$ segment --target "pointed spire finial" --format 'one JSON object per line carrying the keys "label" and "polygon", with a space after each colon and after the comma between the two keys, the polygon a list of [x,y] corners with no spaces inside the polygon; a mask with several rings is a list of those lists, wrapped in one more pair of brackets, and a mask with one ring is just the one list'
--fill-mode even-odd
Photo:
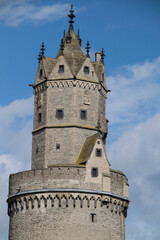
{"label": "pointed spire finial", "polygon": [[69,13],[68,16],[70,18],[69,22],[70,24],[70,28],[74,28],[73,27],[74,20],[73,20],[75,17],[73,7],[73,5],[71,5],[70,15]]}
{"label": "pointed spire finial", "polygon": [[38,63],[40,63],[40,61],[42,58],[42,57],[41,53],[39,53],[38,57],[37,60],[38,58]]}
{"label": "pointed spire finial", "polygon": [[104,62],[104,55],[105,57],[104,51],[105,53],[104,48],[102,48],[101,55],[101,61]]}
{"label": "pointed spire finial", "polygon": [[81,45],[81,43],[82,41],[80,37],[80,32],[78,27],[78,29],[77,38],[79,42],[80,47]]}
{"label": "pointed spire finial", "polygon": [[42,42],[41,49],[40,48],[41,54],[43,56],[45,51],[45,47],[44,42]]}
{"label": "pointed spire finial", "polygon": [[64,38],[65,36],[65,28],[64,30]]}
{"label": "pointed spire finial", "polygon": [[61,51],[61,55],[63,55],[64,45],[63,38],[61,41],[60,47]]}
{"label": "pointed spire finial", "polygon": [[90,57],[89,53],[90,49],[89,51],[90,47],[90,44],[88,40],[85,48],[87,53],[87,57]]}

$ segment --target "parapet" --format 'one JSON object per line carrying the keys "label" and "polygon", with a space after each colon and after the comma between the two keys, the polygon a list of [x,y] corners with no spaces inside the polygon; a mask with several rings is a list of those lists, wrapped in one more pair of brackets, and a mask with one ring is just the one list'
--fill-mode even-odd
{"label": "parapet", "polygon": [[[14,174],[10,174],[9,185],[9,197],[17,193],[28,191],[40,190],[47,189],[80,189],[98,191],[106,191],[107,189],[104,189],[101,182],[92,181],[91,178],[86,178],[87,170],[84,165],[67,165],[65,166],[54,166],[49,168],[38,170],[33,170],[21,172]],[[103,178],[101,178],[101,181],[109,181],[110,185],[107,191],[113,194],[128,198],[128,182],[126,176],[122,172],[111,169],[110,170],[109,174],[103,174]]]}

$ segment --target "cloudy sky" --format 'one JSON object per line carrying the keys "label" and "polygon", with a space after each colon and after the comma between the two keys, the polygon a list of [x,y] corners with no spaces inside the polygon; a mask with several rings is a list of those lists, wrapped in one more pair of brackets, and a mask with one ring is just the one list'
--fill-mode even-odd
{"label": "cloudy sky", "polygon": [[[160,240],[159,220],[160,212],[158,201],[160,194],[160,70],[160,2],[156,0],[136,0],[132,1],[122,0],[87,0],[73,1],[76,16],[75,23],[75,31],[80,28],[83,50],[88,39],[91,44],[91,54],[94,58],[94,52],[104,48],[106,52],[105,63],[108,88],[112,90],[108,95],[106,110],[109,121],[109,132],[107,142],[107,154],[113,168],[123,171],[128,176],[130,187],[130,205],[126,222],[126,240]],[[1,85],[0,102],[0,204],[0,240],[6,240],[8,233],[8,222],[6,201],[8,189],[8,177],[10,173],[30,169],[31,159],[31,140],[33,104],[32,90],[28,85],[34,82],[37,66],[37,56],[42,42],[44,41],[46,46],[46,56],[55,57],[59,48],[60,41],[63,35],[63,30],[68,28],[68,21],[67,16],[71,2],[66,1],[40,0],[0,0],[0,30],[1,34],[0,41],[1,50],[0,67],[0,81]]]}

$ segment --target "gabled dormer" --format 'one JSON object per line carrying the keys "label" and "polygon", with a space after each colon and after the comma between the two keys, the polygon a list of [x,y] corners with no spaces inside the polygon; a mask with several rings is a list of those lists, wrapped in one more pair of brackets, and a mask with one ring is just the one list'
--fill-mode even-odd
{"label": "gabled dormer", "polygon": [[110,164],[107,158],[101,137],[100,137],[98,133],[87,138],[86,139],[83,145],[79,156],[75,164],[80,165],[85,165],[86,167],[86,171],[85,182],[92,183],[98,183],[101,188],[101,190],[106,191],[110,191]]}
{"label": "gabled dormer", "polygon": [[50,80],[55,79],[68,79],[73,78],[73,75],[63,55],[60,55],[57,59],[56,63],[51,72],[49,75],[49,78]]}
{"label": "gabled dormer", "polygon": [[86,58],[81,67],[77,75],[78,80],[79,79],[83,79],[84,80],[98,82],[98,78],[93,65],[91,60],[90,57],[86,57]]}

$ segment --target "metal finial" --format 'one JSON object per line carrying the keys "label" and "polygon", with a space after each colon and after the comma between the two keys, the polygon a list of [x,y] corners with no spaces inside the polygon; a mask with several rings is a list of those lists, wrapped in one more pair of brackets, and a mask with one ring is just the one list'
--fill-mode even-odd
{"label": "metal finial", "polygon": [[45,51],[45,47],[44,42],[42,42],[41,49],[40,48],[41,54],[43,56]]}
{"label": "metal finial", "polygon": [[87,57],[90,57],[89,54],[90,49],[89,51],[90,48],[90,44],[88,40],[85,48],[87,53]]}
{"label": "metal finial", "polygon": [[42,58],[42,56],[41,52],[40,52],[37,59],[38,59],[38,64]]}
{"label": "metal finial", "polygon": [[101,55],[101,61],[104,62],[104,56],[105,56],[104,52],[104,48],[102,48]]}
{"label": "metal finial", "polygon": [[79,38],[80,31],[78,27],[78,34],[77,34]]}
{"label": "metal finial", "polygon": [[73,20],[75,17],[74,13],[73,15],[74,10],[73,9],[73,5],[71,5],[70,15],[69,13],[68,16],[70,18],[69,22],[71,27],[72,26],[73,28],[73,25],[71,25],[75,22]]}
{"label": "metal finial", "polygon": [[64,38],[65,36],[65,28],[64,30]]}
{"label": "metal finial", "polygon": [[63,38],[61,41],[60,47],[61,51],[61,55],[63,55],[64,45]]}

